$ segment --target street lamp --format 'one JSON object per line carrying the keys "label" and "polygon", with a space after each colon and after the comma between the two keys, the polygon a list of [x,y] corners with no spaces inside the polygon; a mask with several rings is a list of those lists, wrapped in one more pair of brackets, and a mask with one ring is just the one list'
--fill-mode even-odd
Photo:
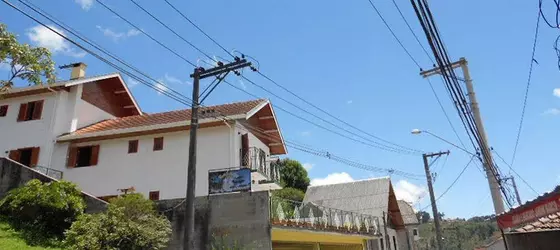
{"label": "street lamp", "polygon": [[457,145],[441,137],[426,130],[414,129],[411,132],[411,134],[418,135],[424,133],[428,134],[432,136],[453,146],[454,147],[459,149],[465,152],[470,155],[474,156],[478,156],[477,155],[469,151],[464,148]]}

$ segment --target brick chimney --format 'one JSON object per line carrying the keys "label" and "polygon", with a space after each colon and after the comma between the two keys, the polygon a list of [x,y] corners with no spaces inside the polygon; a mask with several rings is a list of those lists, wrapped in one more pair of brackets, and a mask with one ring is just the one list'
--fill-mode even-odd
{"label": "brick chimney", "polygon": [[85,63],[81,62],[77,63],[76,63],[69,65],[71,68],[71,74],[70,79],[72,80],[82,78],[86,77],[85,76],[85,70],[87,67],[87,65]]}

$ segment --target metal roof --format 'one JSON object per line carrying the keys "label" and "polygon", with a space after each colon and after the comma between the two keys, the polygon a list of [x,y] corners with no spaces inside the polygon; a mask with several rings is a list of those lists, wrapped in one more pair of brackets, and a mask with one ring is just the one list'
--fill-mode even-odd
{"label": "metal roof", "polygon": [[399,208],[399,209],[403,218],[405,225],[408,225],[419,224],[419,222],[415,212],[414,211],[412,206],[407,202],[403,200],[399,200],[397,201]]}
{"label": "metal roof", "polygon": [[308,187],[305,195],[304,202],[311,202],[318,205],[348,211],[377,216],[383,218],[383,212],[387,213],[389,201],[390,181],[389,177],[377,178],[357,181],[346,183],[334,184]]}

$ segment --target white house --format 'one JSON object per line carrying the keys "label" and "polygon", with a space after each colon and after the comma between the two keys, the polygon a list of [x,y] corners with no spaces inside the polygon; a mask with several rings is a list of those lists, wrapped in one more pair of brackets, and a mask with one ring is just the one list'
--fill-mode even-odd
{"label": "white house", "polygon": [[[85,78],[85,64],[77,63],[72,70],[71,80],[50,85],[13,89],[0,95],[0,157],[5,156],[29,166],[42,166],[63,172],[63,179],[78,183],[83,190],[98,197],[109,197],[120,194],[120,190],[132,187],[138,192],[155,199],[168,199],[185,197],[189,143],[190,109],[151,114],[143,113],[118,73]],[[254,100],[201,108],[198,137],[196,196],[208,195],[208,175],[213,170],[237,168],[251,168],[252,190],[280,188],[274,180],[278,177],[278,171],[271,168],[270,163],[276,155],[286,154],[286,149],[271,103],[267,100]]]}

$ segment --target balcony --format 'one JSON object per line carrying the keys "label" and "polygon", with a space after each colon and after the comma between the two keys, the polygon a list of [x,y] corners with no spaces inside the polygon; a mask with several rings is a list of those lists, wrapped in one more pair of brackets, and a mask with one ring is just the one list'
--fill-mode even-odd
{"label": "balcony", "polygon": [[275,227],[294,229],[303,229],[307,230],[328,232],[349,235],[356,235],[374,238],[381,235],[381,230],[378,217],[352,212],[320,206],[312,203],[306,203],[288,200],[275,197],[270,197],[271,206],[270,207],[270,214],[271,224]]}
{"label": "balcony", "polygon": [[267,155],[265,151],[259,148],[255,147],[251,147],[245,152],[240,149],[241,161],[241,165],[242,167],[251,169],[251,172],[258,173],[251,178],[259,184],[270,184],[268,183],[278,184],[280,180],[280,176],[279,169],[270,164],[270,159]]}

